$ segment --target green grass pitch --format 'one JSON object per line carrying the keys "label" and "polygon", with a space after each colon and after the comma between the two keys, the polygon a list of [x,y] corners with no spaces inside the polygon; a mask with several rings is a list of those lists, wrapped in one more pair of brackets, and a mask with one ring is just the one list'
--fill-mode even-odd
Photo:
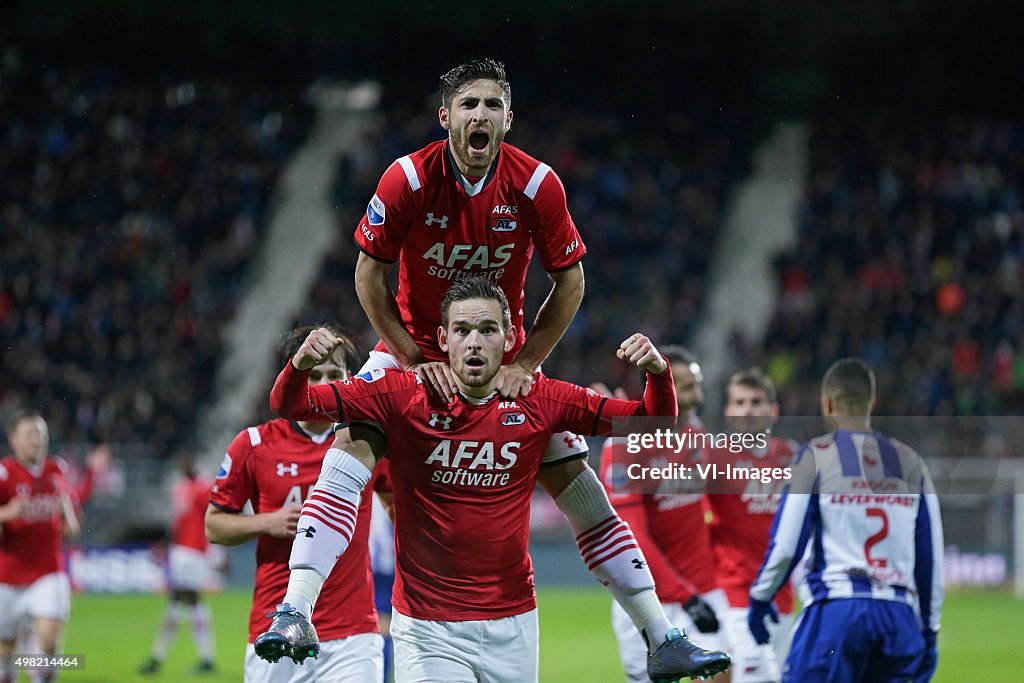
{"label": "green grass pitch", "polygon": [[[72,618],[65,637],[65,652],[86,654],[86,670],[62,673],[61,680],[85,683],[124,683],[155,680],[176,681],[193,679],[188,672],[197,660],[189,633],[180,631],[161,675],[151,679],[135,675],[136,666],[146,658],[166,600],[159,596],[122,596],[80,595],[74,597]],[[1006,683],[1024,680],[1024,636],[1020,627],[1024,605],[1005,593],[959,592],[948,595],[940,644],[941,655],[936,683]],[[609,598],[600,588],[549,588],[540,590],[541,658],[541,682],[579,681],[617,683],[623,680],[618,667],[616,646],[609,624]],[[199,679],[213,683],[241,681],[249,597],[248,592],[230,591],[208,597],[214,613],[219,673]]]}

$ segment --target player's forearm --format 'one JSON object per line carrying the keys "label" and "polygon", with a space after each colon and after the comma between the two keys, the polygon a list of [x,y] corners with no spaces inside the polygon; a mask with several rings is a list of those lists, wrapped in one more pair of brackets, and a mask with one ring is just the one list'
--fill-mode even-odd
{"label": "player's forearm", "polygon": [[622,426],[621,419],[616,425],[616,418],[643,417],[678,417],[678,409],[674,382],[670,365],[659,375],[647,372],[647,383],[642,401],[624,400],[609,397],[603,401],[600,411],[600,419],[594,425],[594,436],[611,436],[614,430],[618,436]]}
{"label": "player's forearm", "polygon": [[671,417],[678,417],[678,406],[673,375],[669,364],[661,374],[653,374],[649,372],[646,374],[647,380],[643,397],[643,403],[642,408],[638,415]]}
{"label": "player's forearm", "polygon": [[582,264],[578,263],[567,270],[549,274],[553,282],[550,292],[539,310],[528,336],[515,361],[532,372],[541,365],[564,334],[577,312],[583,297],[585,286]]}
{"label": "player's forearm", "polygon": [[205,517],[205,529],[208,540],[212,543],[228,546],[238,545],[251,540],[264,533],[264,514],[246,515],[210,510]]}
{"label": "player's forearm", "polygon": [[275,413],[287,419],[314,421],[327,419],[335,422],[341,418],[337,392],[329,385],[310,386],[308,382],[309,370],[302,371],[295,368],[290,359],[277,378],[270,394],[270,406]]}
{"label": "player's forearm", "polygon": [[769,547],[758,574],[750,588],[750,597],[763,601],[770,601],[789,578],[797,563],[803,555],[814,522],[809,519],[811,499],[811,493],[794,492],[792,481],[784,490],[777,512]]}
{"label": "player's forearm", "polygon": [[74,504],[67,494],[61,494],[60,499],[63,517],[62,524],[62,531],[64,536],[70,538],[77,538],[81,532],[81,528]]}
{"label": "player's forearm", "polygon": [[930,477],[920,500],[920,505],[915,531],[915,565],[914,572],[918,595],[920,615],[926,629],[936,632],[941,628],[941,614],[944,597],[943,572],[944,552],[944,539],[938,500],[930,481]]}
{"label": "player's forearm", "polygon": [[407,368],[424,360],[421,352],[402,322],[397,302],[388,282],[389,265],[378,263],[362,255],[357,265],[355,283],[357,296],[372,326],[388,349],[403,366]]}

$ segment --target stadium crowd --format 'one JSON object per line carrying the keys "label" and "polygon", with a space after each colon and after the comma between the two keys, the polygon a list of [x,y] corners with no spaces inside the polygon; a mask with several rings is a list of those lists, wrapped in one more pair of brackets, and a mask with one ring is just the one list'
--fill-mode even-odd
{"label": "stadium crowd", "polygon": [[890,114],[869,116],[821,116],[812,120],[810,131],[810,181],[800,214],[799,244],[779,261],[780,301],[764,343],[750,343],[744,362],[761,363],[780,386],[783,415],[817,415],[815,383],[832,359],[850,355],[863,357],[877,369],[881,415],[1010,415],[1024,406],[1024,329],[1020,295],[1024,282],[1024,206],[1020,188],[1024,166],[1024,128],[1008,121],[955,117],[909,123]]}
{"label": "stadium crowd", "polygon": [[145,442],[155,454],[168,453],[181,441],[210,385],[224,326],[231,320],[244,268],[259,234],[267,201],[283,161],[304,136],[311,117],[301,101],[299,86],[278,87],[232,78],[125,80],[121,72],[95,68],[59,68],[24,62],[9,52],[2,66],[0,98],[0,244],[0,330],[5,341],[0,362],[0,414],[24,406],[44,406],[51,429],[64,442]]}

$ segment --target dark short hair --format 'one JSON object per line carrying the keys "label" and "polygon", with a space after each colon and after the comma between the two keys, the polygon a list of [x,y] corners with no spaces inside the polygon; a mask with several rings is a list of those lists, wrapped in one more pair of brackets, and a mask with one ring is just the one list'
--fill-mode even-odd
{"label": "dark short hair", "polygon": [[873,371],[865,361],[857,358],[848,357],[839,360],[832,364],[826,372],[822,381],[821,392],[830,397],[847,412],[866,415],[871,400],[875,398],[876,383]]}
{"label": "dark short hair", "polygon": [[326,323],[317,325],[307,324],[299,325],[285,335],[279,346],[281,362],[285,363],[291,359],[311,332],[322,327],[327,329],[343,342],[335,351],[332,358],[336,363],[341,364],[350,375],[356,374],[362,364],[361,356],[347,331],[341,326],[335,323]]}
{"label": "dark short hair", "polygon": [[496,81],[503,91],[504,98],[507,106],[511,107],[511,92],[505,69],[505,65],[501,62],[490,58],[482,58],[473,60],[459,65],[450,70],[440,78],[439,90],[443,107],[450,108],[455,94],[466,84],[479,79],[488,79]]}
{"label": "dark short hair", "polygon": [[669,344],[671,345],[659,346],[659,351],[668,361],[676,369],[684,367],[691,373],[698,382],[703,382],[703,372],[695,354],[685,347],[677,344]]}
{"label": "dark short hair", "polygon": [[737,385],[743,386],[764,391],[769,402],[773,404],[777,402],[777,392],[773,382],[760,368],[755,366],[736,373],[731,376],[728,386],[731,387]]}
{"label": "dark short hair", "polygon": [[37,418],[44,419],[39,411],[32,409],[18,409],[10,413],[6,421],[6,430],[8,435],[12,434],[23,420]]}
{"label": "dark short hair", "polygon": [[659,346],[659,351],[670,363],[688,366],[695,363],[699,364],[696,355],[687,348],[681,345],[675,344]]}
{"label": "dark short hair", "polygon": [[504,330],[508,330],[512,324],[509,303],[502,289],[486,276],[480,275],[475,275],[470,277],[458,279],[446,292],[441,302],[440,309],[442,326],[447,330],[449,322],[449,309],[453,303],[474,299],[491,300],[499,302],[502,313],[502,322]]}

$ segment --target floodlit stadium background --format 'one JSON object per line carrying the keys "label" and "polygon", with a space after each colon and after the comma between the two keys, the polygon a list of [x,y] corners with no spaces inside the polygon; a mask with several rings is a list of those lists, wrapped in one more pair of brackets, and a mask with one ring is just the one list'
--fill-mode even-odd
{"label": "floodlit stadium background", "polygon": [[[508,65],[516,117],[508,141],[551,164],[565,182],[571,211],[588,246],[586,298],[577,318],[544,368],[552,377],[640,388],[611,352],[625,334],[642,328],[658,342],[683,342],[699,353],[706,372],[706,416],[720,413],[723,381],[736,369],[759,363],[778,384],[784,416],[817,414],[816,382],[833,359],[861,355],[878,370],[880,415],[931,416],[957,446],[938,455],[949,484],[943,499],[950,597],[938,680],[1015,680],[1023,641],[1007,615],[1020,604],[1002,597],[1024,593],[1024,466],[1017,446],[1024,395],[1024,135],[1015,34],[1021,10],[996,2],[786,3],[775,8],[738,2],[640,2],[524,3],[504,6],[293,6],[268,2],[185,5],[15,3],[0,10],[0,414],[24,406],[38,407],[49,421],[54,450],[80,471],[89,452],[109,446],[119,467],[86,508],[84,544],[69,551],[78,595],[65,649],[87,653],[89,666],[69,680],[128,680],[156,625],[163,577],[151,545],[164,531],[173,455],[194,448],[211,473],[234,432],[269,417],[265,396],[278,364],[272,348],[282,332],[298,321],[340,320],[358,333],[366,350],[375,339],[354,297],[352,232],[381,172],[392,159],[438,137],[436,78],[455,63],[485,54]],[[605,596],[594,590],[556,510],[542,496],[536,500],[534,554],[541,589],[543,680],[618,680]],[[238,679],[252,548],[232,550],[227,591],[214,602],[223,680]],[[548,284],[539,269],[529,277],[526,316],[531,319]],[[127,625],[139,640],[89,639]]]}

